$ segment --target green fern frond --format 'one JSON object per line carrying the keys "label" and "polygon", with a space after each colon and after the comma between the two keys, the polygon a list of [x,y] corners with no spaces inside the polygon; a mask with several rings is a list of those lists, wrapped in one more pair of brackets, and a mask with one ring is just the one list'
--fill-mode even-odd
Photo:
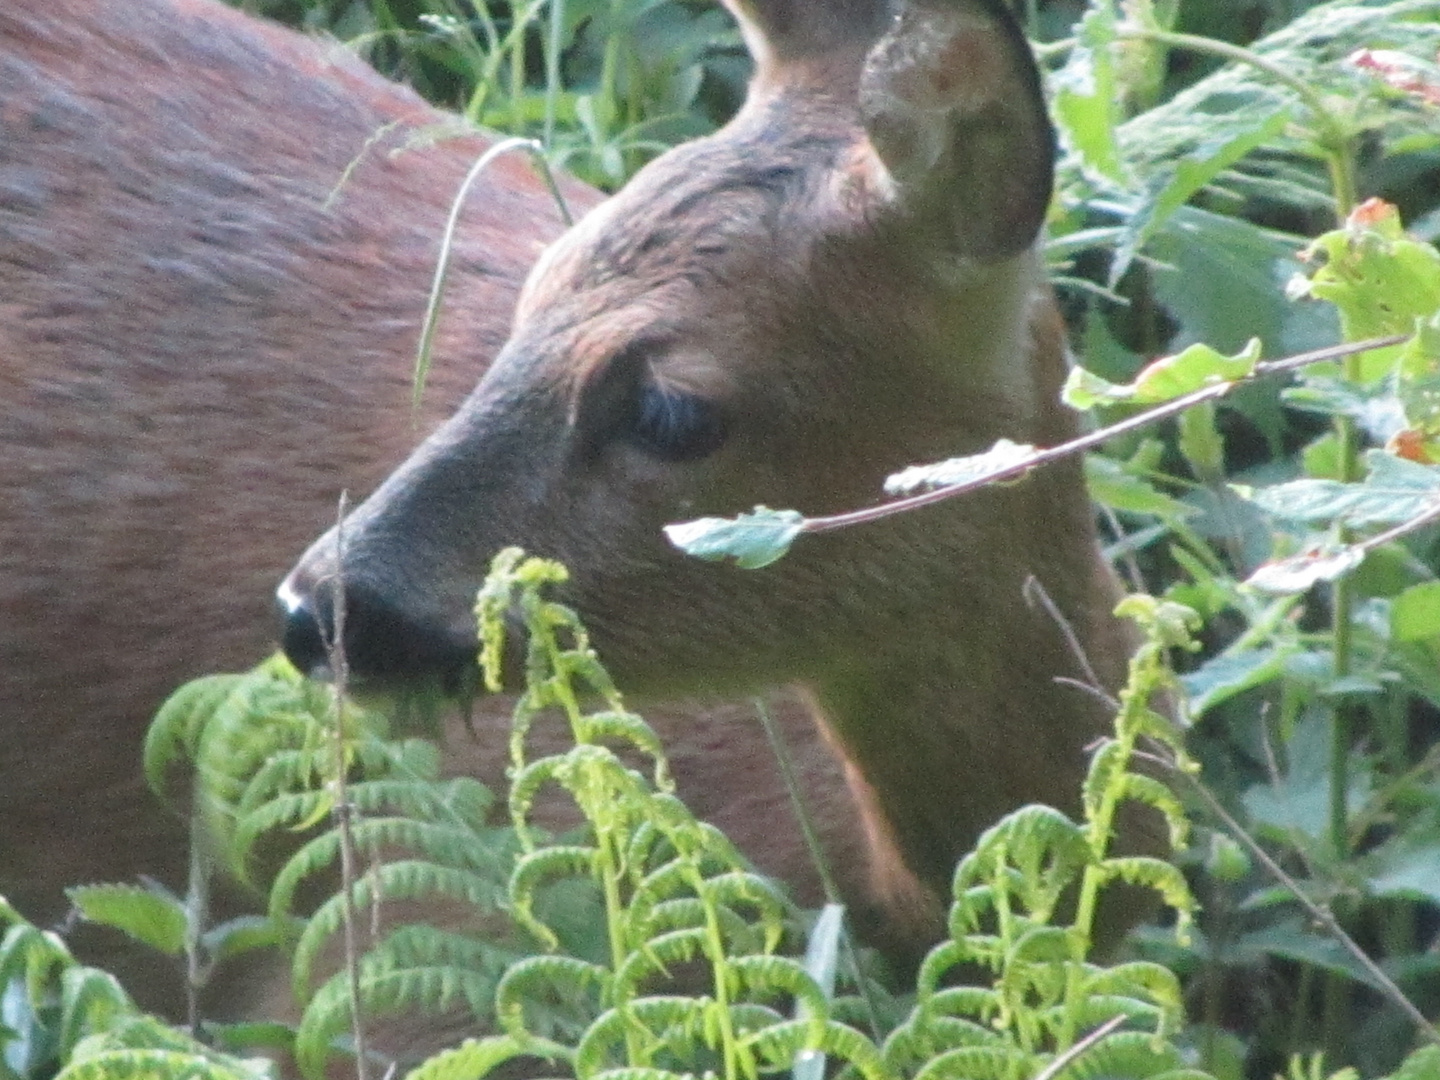
{"label": "green fern frond", "polygon": [[1059,1072],[1055,1080],[1096,1080],[1133,1077],[1137,1080],[1147,1080],[1165,1072],[1185,1068],[1179,1052],[1171,1045],[1146,1033],[1133,1031],[1117,1031],[1109,1034],[1088,1048],[1074,1061]]}
{"label": "green fern frond", "polygon": [[981,835],[973,852],[963,858],[953,879],[956,904],[951,919],[968,934],[983,926],[983,912],[992,912],[1003,922],[1014,902],[1039,921],[1048,920],[1064,893],[1096,858],[1083,829],[1062,813],[1048,806],[1030,805],[1011,814]]}
{"label": "green fern frond", "polygon": [[518,1037],[527,1034],[529,1029],[526,1019],[527,1008],[557,992],[586,995],[595,1003],[588,1015],[598,1014],[600,1002],[611,995],[612,975],[605,968],[573,957],[549,955],[527,957],[517,961],[506,970],[496,990],[497,1014],[505,1030]]}
{"label": "green fern frond", "polygon": [[[966,1047],[998,1047],[1008,1045],[1007,1036],[986,1022],[968,1019],[961,1015],[939,1015],[932,1012],[925,1016],[923,1022],[903,1024],[890,1034],[881,1048],[882,1057],[892,1071],[905,1075],[911,1075],[928,1061],[945,1050]],[[982,1017],[992,1015],[999,1010],[992,990],[977,991],[984,995],[993,1007],[984,1009],[968,1007],[976,1003],[969,1003],[954,1011]]]}
{"label": "green fern frond", "polygon": [[62,976],[60,993],[61,1017],[58,1029],[57,1048],[61,1058],[69,1056],[82,1039],[93,1033],[112,1029],[123,1019],[135,1015],[135,1006],[116,978],[107,971],[76,965],[65,970]]}
{"label": "green fern frond", "polygon": [[56,1075],[56,1080],[117,1080],[128,1077],[159,1080],[275,1080],[275,1063],[261,1059],[245,1059],[222,1053],[205,1046],[190,1036],[152,1017],[132,1013],[108,1029],[85,1037],[75,1044],[65,1067]]}
{"label": "green fern frond", "polygon": [[[1132,1027],[1167,1038],[1174,1026],[1173,1022],[1178,1016],[1168,1016],[1165,1009],[1140,998],[1123,994],[1097,993],[1086,995],[1075,1016],[1076,1026],[1082,1030],[1092,1029],[1121,1016],[1128,1018]],[[1042,1021],[1049,1031],[1060,1031],[1069,1018],[1065,1015],[1063,1005],[1045,1011]]]}
{"label": "green fern frond", "polygon": [[143,769],[149,787],[162,801],[170,803],[170,774],[175,767],[183,764],[188,770],[192,763],[201,725],[213,715],[221,702],[229,696],[243,676],[231,674],[221,674],[193,680],[180,688],[167,699],[147,730],[143,751]]}
{"label": "green fern frond", "polygon": [[[609,709],[583,716],[576,730],[576,738],[588,742],[598,742],[609,740],[633,747],[653,761],[664,759],[664,748],[656,732],[639,716],[631,712]],[[655,779],[656,786],[663,789],[666,785],[662,778]]]}
{"label": "green fern frond", "polygon": [[834,1022],[826,1022],[815,1040],[815,1032],[805,1020],[793,1020],[779,1023],[768,1024],[745,1036],[741,1043],[756,1057],[758,1064],[768,1072],[786,1069],[804,1052],[818,1052],[845,1063],[847,1076],[857,1071],[866,1080],[891,1080],[895,1075],[873,1043],[853,1028]]}
{"label": "green fern frond", "polygon": [[1105,861],[1103,872],[1108,879],[1150,888],[1159,893],[1164,903],[1176,912],[1177,919],[1175,934],[1182,939],[1187,933],[1198,905],[1181,871],[1173,864],[1157,858],[1140,856],[1110,858]]}
{"label": "green fern frond", "polygon": [[1158,964],[1142,961],[1133,961],[1102,968],[1095,968],[1085,979],[1085,989],[1087,996],[1121,995],[1142,998],[1164,1012],[1168,1028],[1177,1025],[1183,1012],[1183,997],[1178,977],[1173,971]]}
{"label": "green fern frond", "polygon": [[[366,1020],[411,1014],[446,1015],[463,1009],[480,1024],[485,1022],[494,1014],[495,990],[502,972],[505,958],[477,951],[487,959],[483,967],[464,965],[394,966],[384,944],[366,954],[360,965],[358,983]],[[335,1038],[349,1032],[354,1015],[348,973],[341,970],[324,983],[308,1002],[295,1038],[296,1061],[308,1076],[321,1072]]]}
{"label": "green fern frond", "polygon": [[1013,1080],[1029,1062],[1028,1056],[1014,1046],[964,1046],[944,1052],[930,1059],[914,1076],[914,1080]]}
{"label": "green fern frond", "polygon": [[440,1052],[406,1074],[406,1080],[474,1080],[518,1057],[546,1057],[548,1052],[551,1061],[568,1060],[568,1048],[542,1040],[530,1038],[518,1039],[507,1034],[480,1039],[468,1039],[456,1047]]}
{"label": "green fern frond", "polygon": [[558,948],[558,939],[553,930],[535,915],[535,900],[540,889],[551,882],[578,877],[593,879],[598,868],[598,855],[592,848],[572,845],[557,845],[528,851],[518,858],[510,879],[509,892],[510,910],[517,923],[538,940],[546,950]]}
{"label": "green fern frond", "polygon": [[[473,909],[484,911],[497,911],[504,900],[503,885],[493,877],[460,868],[443,866],[420,859],[403,859],[374,865],[353,884],[352,897],[356,909],[363,912],[379,909],[383,904],[400,900],[416,900],[442,898],[460,901]],[[296,946],[293,962],[293,979],[296,995],[304,999],[313,968],[331,939],[340,932],[344,924],[345,896],[330,896],[308,920]]]}
{"label": "green fern frond", "polygon": [[163,1050],[107,1050],[81,1057],[78,1051],[76,1057],[56,1075],[55,1080],[176,1080],[269,1080],[274,1075],[259,1066],[237,1068],[214,1061],[202,1055]]}
{"label": "green fern frond", "polygon": [[1124,798],[1149,806],[1160,813],[1166,822],[1171,849],[1182,849],[1188,841],[1190,830],[1190,823],[1183,806],[1169,787],[1152,777],[1136,773],[1128,773],[1123,780],[1122,792]]}

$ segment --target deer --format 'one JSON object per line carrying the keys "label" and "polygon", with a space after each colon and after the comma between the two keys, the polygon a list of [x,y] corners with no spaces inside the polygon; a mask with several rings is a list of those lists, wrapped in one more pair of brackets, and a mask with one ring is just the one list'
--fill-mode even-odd
{"label": "deer", "polygon": [[[578,612],[614,679],[640,707],[681,695],[717,701],[788,686],[838,753],[867,838],[870,894],[914,942],[933,940],[958,857],[1001,815],[1029,801],[1076,809],[1089,746],[1107,727],[1108,708],[1085,688],[1071,633],[1103,686],[1121,684],[1130,641],[1112,617],[1118,583],[1098,553],[1096,526],[1078,462],[1072,459],[1016,484],[799,541],[787,557],[760,571],[689,558],[666,542],[665,524],[770,505],[823,516],[876,502],[886,477],[909,465],[984,450],[1001,438],[1052,446],[1077,434],[1077,420],[1059,401],[1068,362],[1063,329],[1038,245],[1051,194],[1055,144],[1032,51],[1002,0],[726,0],[756,65],[742,109],[721,131],[658,157],[545,251],[523,288],[510,337],[463,405],[364,501],[306,551],[279,587],[286,651],[299,669],[325,676],[343,592],[341,640],[352,685],[365,689],[464,685],[476,653],[472,605],[493,554],[509,545],[565,563],[571,577],[555,596]],[[1024,599],[1030,580],[1038,580],[1062,618]],[[1138,822],[1125,842],[1152,848],[1154,831]]]}
{"label": "deer", "polygon": [[[41,924],[66,916],[65,886],[149,876],[178,891],[186,885],[187,829],[145,790],[139,752],[148,719],[176,685],[205,673],[249,667],[274,647],[273,587],[297,552],[332,519],[341,490],[370,491],[459,403],[505,342],[528,268],[565,228],[551,195],[524,160],[502,157],[481,177],[461,215],[430,375],[418,414],[411,408],[416,342],[446,218],[462,178],[491,142],[487,137],[433,138],[456,121],[375,72],[342,47],[255,19],[210,0],[9,0],[0,6],[0,556],[0,893]],[[787,877],[812,904],[821,896],[764,737],[743,698],[725,702],[672,702],[651,718],[668,738],[681,790],[697,810],[729,831],[763,869]],[[846,793],[842,770],[792,691],[771,697],[839,874],[860,897],[867,874],[863,826]],[[115,971],[144,1006],[183,1015],[182,977],[109,931],[80,925],[68,933],[77,956]],[[472,722],[488,740],[454,732],[447,769],[503,783],[507,702],[479,704]],[[267,984],[264,975],[218,986],[212,1015],[240,1015]],[[601,202],[594,189],[562,179],[568,205],[578,213]]]}

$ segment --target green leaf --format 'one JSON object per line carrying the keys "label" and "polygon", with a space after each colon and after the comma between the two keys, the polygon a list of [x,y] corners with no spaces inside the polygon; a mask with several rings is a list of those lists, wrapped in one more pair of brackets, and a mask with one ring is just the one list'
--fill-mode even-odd
{"label": "green leaf", "polygon": [[1356,569],[1364,559],[1363,549],[1352,547],[1319,549],[1261,564],[1243,584],[1260,591],[1278,595],[1301,593],[1321,582],[1333,581]]}
{"label": "green leaf", "polygon": [[1363,483],[1351,484],[1328,480],[1305,479],[1261,489],[1251,496],[1256,504],[1276,517],[1313,525],[1329,525],[1339,521],[1357,527],[1399,525],[1430,510],[1440,496],[1440,468],[1410,462],[1383,451],[1371,450],[1364,456],[1369,472]]}
{"label": "green leaf", "polygon": [[1178,417],[1179,436],[1178,447],[1196,476],[1208,482],[1224,475],[1224,443],[1216,423],[1216,406],[1214,402],[1206,402],[1188,409]]}
{"label": "green leaf", "polygon": [[217,961],[259,949],[279,946],[287,937],[285,925],[280,920],[254,915],[233,918],[211,928],[204,933],[202,941],[210,955]]}
{"label": "green leaf", "polygon": [[1274,138],[1289,122],[1289,110],[1267,111],[1260,118],[1249,114],[1230,124],[1220,117],[1210,132],[1186,147],[1184,156],[1149,179],[1147,191],[1127,224],[1117,245],[1108,280],[1109,288],[1115,286],[1153,235],[1194,195],[1217,178],[1220,174],[1253,151]]}
{"label": "green leaf", "polygon": [[1140,372],[1133,385],[1133,400],[1139,403],[1158,403],[1171,400],[1215,383],[1236,381],[1252,375],[1261,355],[1261,344],[1258,338],[1252,338],[1241,351],[1232,356],[1227,356],[1206,345],[1196,343],[1173,356],[1154,361]]}
{"label": "green leaf", "polygon": [[[1275,830],[1293,840],[1297,835],[1317,840],[1325,838],[1329,831],[1329,755],[1331,726],[1329,720],[1316,718],[1298,723],[1284,747],[1288,765],[1275,781],[1255,784],[1242,793],[1242,801],[1257,825]],[[1370,769],[1362,760],[1352,764],[1346,803],[1351,812],[1358,810],[1369,798],[1371,783]]]}
{"label": "green leaf", "polygon": [[1390,841],[1367,857],[1367,885],[1374,896],[1428,900],[1432,903],[1440,903],[1440,840],[1420,841],[1403,835]]}
{"label": "green leaf", "polygon": [[1177,523],[1196,512],[1193,507],[1158,490],[1153,484],[1129,471],[1124,464],[1102,455],[1090,455],[1085,458],[1085,479],[1091,499],[1118,512],[1158,517],[1168,523]]}
{"label": "green leaf", "polygon": [[909,467],[887,478],[883,488],[889,495],[904,495],[923,489],[928,490],[978,481],[1025,465],[1036,457],[1036,447],[1001,438],[991,449],[978,454],[950,459],[937,463]]}
{"label": "green leaf", "polygon": [[238,686],[244,677],[233,673],[203,677],[184,684],[165,701],[147,731],[143,752],[144,772],[151,790],[163,800],[168,799],[166,779],[172,766],[178,761],[192,761],[200,732],[222,703]]}
{"label": "green leaf", "polygon": [[519,1056],[543,1056],[544,1045],[540,1040],[518,1039],[508,1034],[480,1039],[467,1039],[458,1046],[440,1052],[406,1074],[406,1080],[471,1080],[488,1075],[490,1071]]}
{"label": "green leaf", "polygon": [[1392,600],[1390,608],[1390,625],[1392,639],[1401,642],[1416,642],[1440,636],[1440,581],[1429,581],[1410,587]]}
{"label": "green leaf", "polygon": [[805,520],[802,514],[792,510],[772,510],[758,505],[752,512],[733,519],[707,518],[665,526],[664,531],[671,543],[688,554],[709,561],[731,559],[743,569],[757,569],[769,565],[785,555],[802,530]]}
{"label": "green leaf", "polygon": [[[1333,303],[1339,311],[1345,340],[1412,332],[1417,320],[1430,320],[1440,308],[1440,253],[1431,245],[1409,238],[1403,233],[1396,208],[1373,200],[1354,211],[1344,227],[1318,237],[1305,254],[1312,259],[1324,258],[1324,263],[1303,286],[1304,293]],[[1390,371],[1400,354],[1397,347],[1367,352],[1360,362],[1362,381],[1369,381]]]}
{"label": "green leaf", "polygon": [[70,900],[87,920],[118,929],[135,939],[168,955],[179,956],[184,952],[187,932],[187,914],[182,901],[139,886],[123,885],[94,885],[69,888],[66,892]]}
{"label": "green leaf", "polygon": [[1116,139],[1116,125],[1119,118],[1119,97],[1111,51],[1116,35],[1114,12],[1098,6],[1091,9],[1077,26],[1077,44],[1064,68],[1053,77],[1051,84],[1054,89],[1054,111],[1066,140],[1088,168],[1114,181],[1123,181],[1124,173]]}
{"label": "green leaf", "polygon": [[1236,695],[1254,687],[1273,681],[1283,673],[1285,660],[1290,651],[1268,646],[1218,655],[1207,661],[1194,671],[1181,676],[1180,681],[1191,701],[1191,708],[1196,716],[1203,715],[1207,710]]}
{"label": "green leaf", "polygon": [[1157,404],[1172,400],[1210,385],[1235,381],[1252,376],[1261,353],[1260,340],[1252,338],[1240,352],[1229,357],[1206,345],[1192,345],[1177,354],[1154,361],[1143,368],[1134,381],[1127,385],[1112,384],[1079,368],[1072,370],[1062,391],[1066,403],[1077,409],[1088,409],[1098,405],[1120,403]]}

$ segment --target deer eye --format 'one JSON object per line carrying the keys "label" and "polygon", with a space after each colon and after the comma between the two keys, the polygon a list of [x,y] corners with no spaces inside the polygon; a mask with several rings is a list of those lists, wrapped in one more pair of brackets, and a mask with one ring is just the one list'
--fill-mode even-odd
{"label": "deer eye", "polygon": [[641,383],[632,425],[625,439],[631,444],[665,462],[697,461],[718,450],[725,440],[725,424],[720,410],[714,403],[696,394],[665,387],[647,379]]}

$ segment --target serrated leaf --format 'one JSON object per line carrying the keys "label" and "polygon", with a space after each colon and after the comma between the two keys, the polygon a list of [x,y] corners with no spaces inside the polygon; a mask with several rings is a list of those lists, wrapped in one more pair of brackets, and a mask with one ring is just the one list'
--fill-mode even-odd
{"label": "serrated leaf", "polygon": [[936,463],[909,467],[887,478],[883,487],[888,495],[902,495],[923,489],[927,490],[977,481],[1024,465],[1036,457],[1036,447],[1001,438],[988,450],[978,454],[949,459]]}
{"label": "serrated leaf", "polygon": [[707,518],[664,526],[664,532],[671,543],[689,555],[709,561],[732,560],[743,569],[757,569],[769,565],[785,555],[802,530],[805,519],[799,512],[791,510],[774,510],[758,505],[752,512],[733,519]]}
{"label": "serrated leaf", "polygon": [[116,884],[71,887],[66,894],[86,920],[118,929],[135,939],[168,955],[179,956],[185,951],[187,916],[182,902],[142,887]]}
{"label": "serrated leaf", "polygon": [[[1413,331],[1417,319],[1428,320],[1440,309],[1440,254],[1433,246],[1404,236],[1395,208],[1372,199],[1354,211],[1344,227],[1322,235],[1306,251],[1311,258],[1324,255],[1324,262],[1309,281],[1308,294],[1333,303],[1339,310],[1345,339],[1353,340]],[[1394,346],[1369,352],[1359,362],[1362,381],[1369,381],[1390,371],[1401,352]]]}
{"label": "serrated leaf", "polygon": [[1181,676],[1180,681],[1191,701],[1191,709],[1196,716],[1202,715],[1209,709],[1248,689],[1273,681],[1283,673],[1285,660],[1290,651],[1267,646],[1263,648],[1242,650],[1213,657],[1194,671]]}
{"label": "serrated leaf", "polygon": [[1369,472],[1362,483],[1306,479],[1260,489],[1252,493],[1251,498],[1260,507],[1276,517],[1308,524],[1328,525],[1340,521],[1356,527],[1398,525],[1429,511],[1440,498],[1440,468],[1407,461],[1385,452],[1373,450],[1364,455]]}

